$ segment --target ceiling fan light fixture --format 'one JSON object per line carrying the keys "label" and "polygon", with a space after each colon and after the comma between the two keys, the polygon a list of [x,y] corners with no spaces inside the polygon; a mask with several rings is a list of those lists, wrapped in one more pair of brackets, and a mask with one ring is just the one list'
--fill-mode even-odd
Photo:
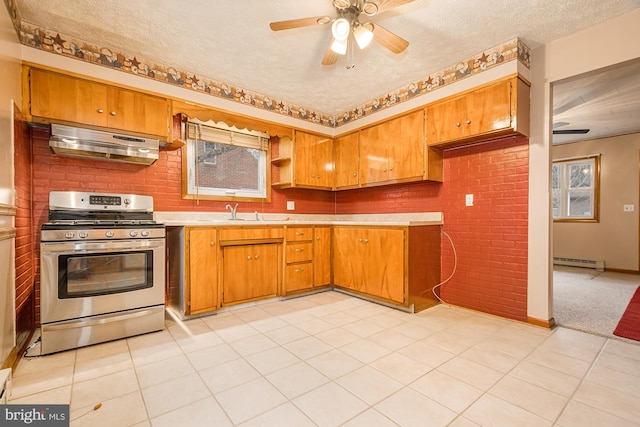
{"label": "ceiling fan light fixture", "polygon": [[340,40],[336,39],[332,42],[331,46],[331,50],[336,53],[340,55],[345,55],[347,51],[348,44],[346,39],[344,40]]}
{"label": "ceiling fan light fixture", "polygon": [[363,49],[367,47],[373,38],[374,34],[366,25],[358,25],[354,30],[354,37],[360,49]]}
{"label": "ceiling fan light fixture", "polygon": [[316,22],[321,25],[324,25],[330,22],[331,22],[332,19],[328,16],[326,16],[318,18]]}
{"label": "ceiling fan light fixture", "polygon": [[336,40],[345,41],[347,40],[351,28],[350,23],[347,19],[343,18],[337,18],[332,25],[332,35]]}

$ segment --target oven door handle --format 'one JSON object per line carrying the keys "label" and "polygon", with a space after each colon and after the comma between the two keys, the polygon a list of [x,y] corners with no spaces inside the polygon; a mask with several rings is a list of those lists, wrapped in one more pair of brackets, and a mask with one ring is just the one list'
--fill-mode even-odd
{"label": "oven door handle", "polygon": [[97,316],[92,316],[92,318],[87,320],[78,320],[76,319],[48,325],[42,325],[42,327],[50,331],[72,329],[100,325],[147,316],[164,310],[163,306],[158,307],[154,307],[132,313],[124,314],[108,314]]}
{"label": "oven door handle", "polygon": [[135,246],[124,246],[117,245],[110,247],[105,247],[101,245],[98,247],[91,246],[79,249],[73,248],[66,244],[60,244],[52,243],[54,244],[43,243],[41,246],[41,252],[44,254],[79,254],[86,253],[107,252],[140,251],[158,249],[163,248],[165,244],[164,240],[156,243],[152,242],[142,246],[137,245]]}

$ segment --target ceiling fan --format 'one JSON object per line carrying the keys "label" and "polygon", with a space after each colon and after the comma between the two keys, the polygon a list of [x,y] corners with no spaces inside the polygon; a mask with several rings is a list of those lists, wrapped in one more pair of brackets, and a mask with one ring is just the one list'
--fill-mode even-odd
{"label": "ceiling fan", "polygon": [[321,16],[274,22],[270,23],[271,30],[277,31],[317,25],[325,25],[331,23],[332,38],[323,58],[322,65],[331,65],[336,63],[339,55],[346,55],[348,48],[349,37],[351,33],[360,49],[364,49],[373,40],[395,53],[399,53],[405,50],[409,44],[405,39],[369,21],[361,22],[360,19],[363,15],[368,18],[372,17],[391,9],[415,0],[331,0],[338,17]]}

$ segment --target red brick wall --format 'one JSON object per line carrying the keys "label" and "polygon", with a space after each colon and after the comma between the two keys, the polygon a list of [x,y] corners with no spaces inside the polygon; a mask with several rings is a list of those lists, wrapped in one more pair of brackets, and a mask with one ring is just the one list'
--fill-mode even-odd
{"label": "red brick wall", "polygon": [[[263,203],[239,202],[239,212],[286,213],[286,200],[296,201],[296,214],[306,213],[378,213],[443,211],[445,220],[444,230],[453,239],[458,255],[457,272],[442,290],[442,297],[449,303],[519,320],[526,320],[527,274],[528,144],[527,138],[506,138],[460,149],[446,150],[444,154],[444,183],[415,183],[335,192],[292,189],[284,190],[272,189],[272,201]],[[224,211],[225,202],[185,200],[181,198],[181,151],[161,151],[159,160],[151,167],[93,160],[68,158],[52,155],[48,148],[48,131],[36,129],[33,136],[34,164],[34,226],[38,229],[46,219],[49,192],[55,190],[101,191],[154,195],[155,211]],[[448,239],[442,238],[442,275],[445,279],[453,269],[454,259]],[[464,207],[465,194],[474,194],[474,207]]]}
{"label": "red brick wall", "polygon": [[[388,213],[430,211],[442,211],[444,215],[444,230],[453,240],[457,253],[457,269],[452,279],[442,287],[441,297],[449,303],[514,319],[526,321],[527,283],[528,143],[527,138],[506,138],[465,148],[446,150],[444,154],[444,183],[415,183],[338,192],[336,200],[337,213]],[[448,239],[442,238],[442,279],[448,277],[454,266],[454,256]],[[465,207],[465,194],[474,194],[474,206]]]}

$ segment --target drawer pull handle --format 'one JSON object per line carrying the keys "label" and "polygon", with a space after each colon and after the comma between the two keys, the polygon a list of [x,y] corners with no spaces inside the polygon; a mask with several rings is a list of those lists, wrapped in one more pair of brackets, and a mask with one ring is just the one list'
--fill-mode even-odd
{"label": "drawer pull handle", "polygon": [[318,236],[317,235],[316,240],[320,240],[320,237]]}
{"label": "drawer pull handle", "polygon": [[295,272],[297,273],[304,272],[305,269],[303,268],[299,268],[301,269],[296,269]]}
{"label": "drawer pull handle", "polygon": [[211,246],[215,246],[215,241],[211,241],[210,244]]}
{"label": "drawer pull handle", "polygon": [[456,122],[456,126],[459,127],[461,126],[461,123],[460,122]]}
{"label": "drawer pull handle", "polygon": [[102,113],[105,111],[102,109],[98,109],[97,112],[101,114]]}
{"label": "drawer pull handle", "polygon": [[466,124],[470,124],[472,122],[470,120],[466,120]]}
{"label": "drawer pull handle", "polygon": [[295,232],[295,235],[298,236],[304,235],[304,232]]}
{"label": "drawer pull handle", "polygon": [[256,260],[259,259],[259,255],[255,255],[255,258]]}
{"label": "drawer pull handle", "polygon": [[356,177],[357,175],[357,173],[354,173],[353,176]]}
{"label": "drawer pull handle", "polygon": [[113,117],[114,115],[115,117],[116,113],[115,111],[111,111],[110,113]]}
{"label": "drawer pull handle", "polygon": [[303,252],[304,250],[304,248],[297,248],[296,247],[295,252]]}
{"label": "drawer pull handle", "polygon": [[253,258],[251,256],[247,256],[247,260],[249,261]]}

